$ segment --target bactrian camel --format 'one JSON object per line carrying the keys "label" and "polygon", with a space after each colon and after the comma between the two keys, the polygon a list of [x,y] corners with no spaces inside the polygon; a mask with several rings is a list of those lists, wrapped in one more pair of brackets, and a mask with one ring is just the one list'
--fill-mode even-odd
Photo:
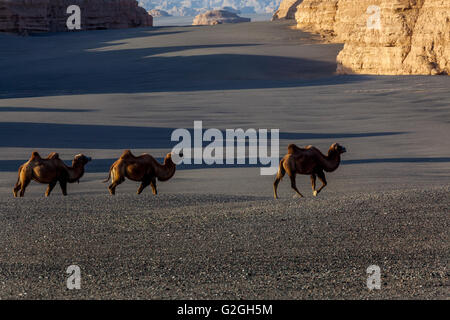
{"label": "bactrian camel", "polygon": [[[175,174],[176,166],[172,159],[173,153],[168,153],[165,158],[163,164],[161,164],[149,154],[145,154],[138,156],[133,155],[130,150],[126,150],[116,162],[111,166],[108,177],[104,182],[112,181],[108,188],[111,195],[115,194],[116,187],[123,182],[127,178],[133,181],[142,182],[136,194],[141,194],[144,189],[149,185],[151,185],[153,194],[157,195],[156,180],[163,181],[167,181]],[[183,157],[183,153],[180,153],[179,157]]]}
{"label": "bactrian camel", "polygon": [[17,197],[20,189],[20,197],[24,196],[26,188],[32,180],[44,184],[48,184],[48,187],[44,195],[48,197],[58,182],[62,190],[63,196],[67,195],[67,183],[79,182],[84,173],[84,168],[87,163],[93,159],[82,154],[75,155],[71,166],[67,166],[59,157],[57,153],[50,153],[47,158],[41,158],[39,154],[35,150],[27,162],[20,166],[18,173],[18,179],[13,191],[14,196]]}
{"label": "bactrian camel", "polygon": [[[337,143],[333,143],[329,149],[327,155],[322,154],[318,149],[313,146],[307,146],[304,148],[300,148],[293,144],[288,145],[288,153],[281,159],[276,179],[273,186],[275,200],[278,198],[277,189],[279,183],[285,174],[287,173],[291,182],[291,186],[300,197],[303,197],[296,187],[296,174],[310,175],[312,185],[313,195],[317,196],[327,184],[324,172],[334,172],[338,167],[341,160],[341,154],[345,153],[346,149]],[[322,182],[322,186],[316,191],[316,176]]]}

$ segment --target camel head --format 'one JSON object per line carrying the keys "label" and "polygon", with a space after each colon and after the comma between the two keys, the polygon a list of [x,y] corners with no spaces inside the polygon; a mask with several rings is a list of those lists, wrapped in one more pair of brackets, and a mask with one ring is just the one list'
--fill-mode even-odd
{"label": "camel head", "polygon": [[182,151],[178,152],[180,153],[172,152],[168,153],[166,156],[165,161],[167,160],[171,160],[173,163],[177,165],[178,164],[182,161],[183,157],[184,156]]}
{"label": "camel head", "polygon": [[79,154],[75,156],[72,163],[73,166],[78,165],[84,166],[85,165],[89,162],[93,160],[92,159],[91,157],[88,157],[82,154]]}
{"label": "camel head", "polygon": [[339,154],[339,155],[344,153],[346,152],[346,148],[337,143],[335,143],[330,147],[329,152],[333,152]]}

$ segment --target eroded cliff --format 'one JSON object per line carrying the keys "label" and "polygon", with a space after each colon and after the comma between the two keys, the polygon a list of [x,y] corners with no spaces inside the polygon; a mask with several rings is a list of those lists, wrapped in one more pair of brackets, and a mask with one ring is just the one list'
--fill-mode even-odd
{"label": "eroded cliff", "polygon": [[81,30],[114,29],[152,26],[152,17],[143,8],[139,7],[137,0],[0,0],[0,32],[20,33],[22,34],[40,32],[48,32],[67,31],[66,22],[70,14],[67,13],[67,8],[71,5],[78,5],[81,10]]}
{"label": "eroded cliff", "polygon": [[286,19],[294,19],[295,17],[295,13],[297,9],[297,6],[304,0],[282,0],[278,9],[274,14],[272,18],[272,20]]}
{"label": "eroded cliff", "polygon": [[450,74],[450,0],[305,0],[297,7],[296,18],[298,27],[321,34],[331,40],[346,43],[337,58],[339,73],[392,74]]}

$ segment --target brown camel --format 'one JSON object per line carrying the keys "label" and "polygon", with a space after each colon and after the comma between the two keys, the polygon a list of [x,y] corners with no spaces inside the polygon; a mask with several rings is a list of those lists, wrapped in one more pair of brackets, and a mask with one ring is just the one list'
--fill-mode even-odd
{"label": "brown camel", "polygon": [[[176,165],[172,160],[173,153],[168,153],[166,156],[162,165],[155,159],[151,155],[145,154],[135,157],[130,150],[126,150],[116,162],[111,166],[108,178],[103,182],[107,182],[111,179],[112,183],[108,188],[111,195],[115,195],[115,190],[118,185],[125,181],[125,178],[135,181],[142,182],[136,194],[141,194],[144,189],[149,185],[151,185],[153,194],[157,195],[156,182],[156,178],[160,181],[168,181],[175,173],[176,169]],[[179,157],[183,157],[183,153],[180,153]]]}
{"label": "brown camel", "polygon": [[81,154],[75,156],[71,167],[67,166],[59,157],[57,153],[50,153],[47,158],[41,158],[37,152],[33,152],[31,158],[19,168],[17,182],[13,190],[14,197],[17,197],[19,189],[20,191],[20,198],[24,196],[26,188],[32,180],[48,185],[45,195],[48,197],[55,186],[59,182],[63,195],[67,196],[67,183],[79,182],[84,173],[84,166],[92,159]]}
{"label": "brown camel", "polygon": [[[312,146],[308,146],[304,148],[300,148],[293,144],[288,145],[288,153],[281,159],[276,179],[273,186],[275,199],[278,199],[277,190],[278,185],[286,172],[290,178],[292,187],[301,198],[303,196],[296,187],[296,174],[306,174],[310,175],[312,185],[313,195],[317,196],[320,192],[327,184],[324,172],[333,172],[339,167],[341,154],[346,152],[346,149],[337,143],[333,143],[330,147],[326,156],[321,153],[318,149]],[[315,189],[316,175],[322,183],[322,186],[317,190]]]}

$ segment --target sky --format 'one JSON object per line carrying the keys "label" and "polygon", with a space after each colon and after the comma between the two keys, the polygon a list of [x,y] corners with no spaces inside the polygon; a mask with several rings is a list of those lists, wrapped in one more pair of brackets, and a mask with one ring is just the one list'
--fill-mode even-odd
{"label": "sky", "polygon": [[263,13],[272,13],[277,9],[281,0],[139,0],[140,5],[148,10],[153,9],[161,9],[168,12],[173,15],[190,15],[198,13],[205,10],[214,9],[218,9],[224,7],[232,7],[240,10],[244,13]]}

